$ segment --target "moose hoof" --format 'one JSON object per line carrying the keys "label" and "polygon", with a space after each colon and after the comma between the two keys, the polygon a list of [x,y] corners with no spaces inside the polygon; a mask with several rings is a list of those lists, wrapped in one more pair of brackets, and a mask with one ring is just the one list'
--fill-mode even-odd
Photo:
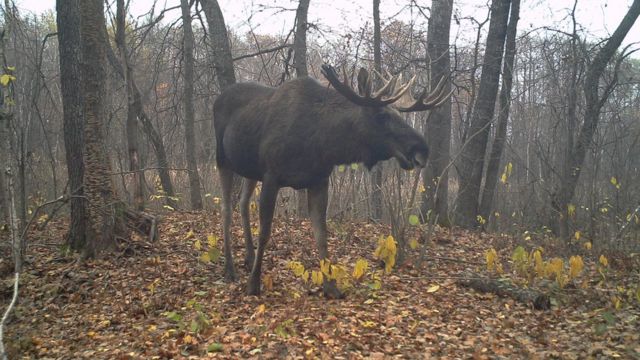
{"label": "moose hoof", "polygon": [[335,281],[330,281],[328,282],[324,282],[323,285],[323,293],[326,299],[342,299],[345,297],[343,293],[337,288],[336,283]]}

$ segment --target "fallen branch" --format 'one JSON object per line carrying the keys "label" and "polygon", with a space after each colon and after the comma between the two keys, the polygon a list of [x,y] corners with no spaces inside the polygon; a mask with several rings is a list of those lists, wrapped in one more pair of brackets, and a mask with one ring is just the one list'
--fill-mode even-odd
{"label": "fallen branch", "polygon": [[513,285],[511,282],[504,280],[481,277],[477,275],[467,275],[465,278],[458,280],[458,284],[475,290],[484,293],[492,293],[502,297],[509,297],[521,303],[529,305],[538,310],[546,310],[550,308],[550,299],[548,295],[533,289],[526,289]]}
{"label": "fallen branch", "polygon": [[17,271],[15,274],[14,287],[12,299],[2,318],[0,322],[0,359],[4,360],[8,359],[4,346],[3,339],[4,325],[8,318],[10,313],[15,305],[17,301],[19,284],[19,274]]}

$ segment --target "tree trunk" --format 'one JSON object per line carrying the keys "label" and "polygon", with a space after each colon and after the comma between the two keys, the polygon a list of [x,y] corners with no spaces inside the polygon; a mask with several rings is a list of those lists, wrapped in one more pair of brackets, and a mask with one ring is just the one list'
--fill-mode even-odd
{"label": "tree trunk", "polygon": [[[431,211],[430,216],[438,216],[439,222],[443,225],[449,225],[448,217],[448,166],[450,159],[451,125],[451,101],[449,97],[441,106],[431,111],[424,132],[430,151],[428,163],[423,173],[423,183],[425,190],[421,196],[421,213],[425,222],[427,214]],[[432,88],[436,87],[440,79],[450,75],[450,47],[449,38],[453,4],[453,0],[434,0],[432,4],[431,15],[428,26],[427,41],[427,50],[428,56],[431,61],[431,69],[430,84]],[[450,81],[446,81],[444,91],[449,92],[451,88]]]}
{"label": "tree trunk", "polygon": [[[307,27],[307,21],[308,9],[310,4],[310,0],[300,0],[299,3],[296,14],[296,25],[293,48],[294,54],[293,62],[297,77],[308,76],[308,72],[306,59],[307,53],[306,39]],[[296,190],[297,198],[297,214],[300,218],[304,218],[308,216],[307,211],[307,195],[306,190]]]}
{"label": "tree trunk", "polygon": [[[133,101],[130,105],[143,127],[143,131],[151,143],[155,153],[158,167],[158,174],[165,197],[165,203],[173,209],[177,209],[178,205],[175,199],[175,194],[169,171],[169,165],[163,141],[161,135],[157,132],[145,111],[142,102],[142,95],[139,90],[135,81],[131,67],[126,67],[126,72],[116,57],[111,47],[107,45],[107,57],[111,65],[119,76],[124,80],[128,80],[131,91],[133,97]],[[103,31],[106,37],[107,32],[106,27]]]}
{"label": "tree trunk", "polygon": [[92,257],[98,253],[114,246],[116,236],[120,236],[124,229],[122,222],[122,205],[118,200],[115,194],[111,178],[111,168],[107,154],[103,127],[105,109],[106,77],[105,47],[108,41],[103,35],[103,29],[105,25],[103,0],[83,0],[79,2],[80,14],[80,26],[82,59],[80,68],[82,77],[85,124],[84,133],[85,145],[84,162],[85,166],[84,191],[87,201],[87,242],[83,256]]}
{"label": "tree trunk", "polygon": [[234,71],[233,62],[228,35],[223,15],[217,0],[200,0],[207,19],[207,23],[209,27],[209,33],[213,54],[213,60],[219,87],[222,90],[236,82]]}
{"label": "tree trunk", "polygon": [[86,201],[84,197],[83,180],[85,167],[83,158],[84,134],[83,96],[80,65],[82,57],[81,50],[79,0],[56,0],[56,16],[58,31],[61,91],[62,97],[64,138],[70,198],[70,224],[67,242],[71,250],[79,251],[84,248],[86,241]]}
{"label": "tree trunk", "polygon": [[[615,83],[615,78],[605,89],[603,93],[599,95],[600,80],[608,64],[640,14],[640,0],[634,0],[627,13],[612,35],[600,49],[588,67],[585,77],[584,87],[585,105],[584,120],[574,147],[571,152],[569,158],[570,171],[567,177],[560,186],[560,190],[553,200],[554,208],[561,214],[560,219],[561,223],[569,217],[568,206],[572,201],[584,162],[587,150],[591,145],[594,133],[597,129],[601,109],[607,100]],[[559,235],[565,239],[569,237],[568,231]]]}
{"label": "tree trunk", "polygon": [[202,200],[200,188],[200,179],[197,164],[195,147],[194,116],[194,104],[193,100],[194,92],[194,36],[191,21],[191,13],[188,0],[181,0],[181,5],[183,25],[183,55],[184,63],[183,96],[184,116],[185,136],[186,160],[187,164],[190,190],[191,209],[198,210],[202,209]]}
{"label": "tree trunk", "polygon": [[[382,191],[383,169],[383,163],[381,162],[372,168],[370,173],[372,189],[371,194],[371,213],[370,215],[372,219],[378,221],[382,219],[383,211]],[[381,36],[380,13],[379,9],[380,5],[380,0],[373,0],[373,14],[374,36],[373,46],[374,48],[374,67],[378,73],[382,73],[381,46]],[[377,89],[379,84],[374,84]],[[379,79],[375,80],[379,82]]]}
{"label": "tree trunk", "polygon": [[510,4],[510,0],[492,0],[490,23],[487,37],[481,77],[477,100],[474,107],[467,139],[462,152],[459,174],[459,189],[455,222],[462,227],[472,228],[477,225],[477,218],[479,208],[480,190],[482,179],[486,149],[489,136],[491,122],[493,117],[498,88]]}
{"label": "tree trunk", "polygon": [[506,139],[507,128],[511,102],[511,94],[513,75],[513,68],[516,50],[517,23],[519,19],[519,14],[520,0],[512,0],[510,15],[505,44],[505,55],[503,67],[502,84],[499,97],[499,105],[500,105],[495,136],[489,157],[484,189],[480,209],[480,214],[485,219],[489,219],[492,210],[494,195],[498,179],[501,159]]}
{"label": "tree trunk", "polygon": [[[140,172],[139,155],[138,150],[139,146],[139,142],[137,117],[133,107],[134,102],[133,98],[131,82],[132,80],[129,75],[130,71],[126,71],[124,76],[127,100],[127,108],[126,131],[127,142],[129,161],[129,169],[132,173],[133,178],[134,196],[133,202],[136,208],[141,211],[144,210],[144,173]],[[119,50],[122,63],[125,68],[129,69],[129,61],[125,35],[125,7],[124,0],[117,0],[116,21],[116,44]]]}

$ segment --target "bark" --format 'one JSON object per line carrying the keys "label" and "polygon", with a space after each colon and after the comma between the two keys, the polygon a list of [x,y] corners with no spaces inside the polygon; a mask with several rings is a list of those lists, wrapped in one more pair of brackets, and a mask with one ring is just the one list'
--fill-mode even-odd
{"label": "bark", "polygon": [[186,160],[188,171],[190,190],[191,209],[198,210],[202,209],[202,200],[200,188],[200,178],[198,170],[195,147],[194,114],[194,104],[193,100],[194,92],[194,36],[192,28],[190,6],[188,0],[181,0],[181,5],[183,25],[183,59],[184,67],[183,90],[184,121],[185,131],[185,138]]}
{"label": "bark", "polygon": [[[381,220],[383,211],[382,188],[383,163],[379,163],[371,169],[371,182],[372,186],[371,197],[371,213],[370,215],[373,220]],[[381,36],[380,13],[379,9],[380,5],[380,0],[373,0],[373,13],[374,35],[374,67],[378,73],[382,73],[381,52]]]}
{"label": "bark", "polygon": [[233,62],[228,35],[223,15],[217,0],[200,0],[206,16],[209,29],[209,35],[213,53],[213,61],[219,87],[222,90],[236,82],[234,71]]}
{"label": "bark", "polygon": [[83,103],[85,122],[84,135],[85,143],[84,162],[85,166],[84,189],[87,200],[87,242],[83,256],[92,257],[104,250],[111,248],[115,245],[115,238],[123,233],[121,204],[117,200],[114,190],[111,177],[111,167],[108,158],[104,136],[105,105],[104,96],[106,92],[105,51],[107,40],[103,35],[105,25],[103,0],[83,0],[79,2],[80,14],[80,24],[82,59],[80,68],[82,77]]}
{"label": "bark", "polygon": [[[308,9],[310,4],[310,0],[300,0],[298,6],[296,14],[296,25],[293,48],[294,54],[293,62],[297,77],[308,76],[308,71],[306,58],[307,54],[306,38],[307,30],[307,21]],[[299,217],[304,218],[308,216],[307,198],[307,194],[306,190],[297,190],[297,213]]]}
{"label": "bark", "polygon": [[[568,206],[574,197],[575,191],[588,149],[591,145],[599,120],[601,110],[609,96],[615,81],[607,86],[601,94],[600,89],[600,81],[607,65],[613,57],[624,39],[640,14],[640,0],[634,0],[627,13],[612,35],[600,49],[591,62],[587,69],[583,90],[585,98],[585,105],[584,120],[573,149],[569,155],[569,163],[571,171],[561,185],[559,193],[555,196],[553,205],[560,215],[560,223],[565,222],[568,217]],[[566,229],[559,235],[566,239],[570,237]]]}
{"label": "bark", "polygon": [[482,193],[482,199],[480,209],[480,214],[486,219],[488,219],[492,211],[494,195],[498,179],[501,159],[506,139],[508,122],[511,102],[511,94],[513,75],[513,70],[516,48],[517,23],[519,19],[519,14],[520,0],[512,0],[510,15],[505,44],[505,51],[503,68],[502,83],[499,98],[499,111],[496,132],[489,156],[484,190]]}
{"label": "bark", "polygon": [[[125,84],[127,100],[127,108],[126,131],[127,142],[129,161],[129,169],[132,173],[133,178],[134,196],[134,205],[139,210],[144,210],[144,172],[138,171],[140,167],[139,155],[138,151],[139,145],[138,126],[136,114],[133,105],[134,103],[132,91],[130,71],[125,72]],[[124,0],[117,0],[116,21],[116,44],[120,53],[121,61],[125,68],[130,68],[125,35],[125,7]]]}
{"label": "bark", "polygon": [[77,251],[83,249],[86,241],[86,204],[83,187],[84,167],[83,153],[84,143],[84,128],[82,78],[80,67],[82,56],[81,50],[79,0],[56,0],[56,18],[58,30],[58,35],[63,118],[64,141],[70,194],[70,223],[67,241],[70,248]]}
{"label": "bark", "polygon": [[[429,216],[438,216],[439,222],[443,225],[448,225],[448,166],[450,159],[451,127],[451,101],[449,97],[441,106],[431,111],[429,117],[424,134],[430,149],[429,160],[423,174],[423,183],[425,190],[421,196],[421,212],[424,222],[430,209],[433,213]],[[434,0],[432,4],[431,15],[428,26],[427,41],[427,51],[431,64],[431,71],[430,84],[433,89],[442,77],[448,77],[450,73],[450,47],[449,38],[453,4],[453,0]],[[451,82],[446,80],[445,91],[449,92],[451,88]]]}
{"label": "bark", "polygon": [[493,117],[498,88],[510,4],[511,0],[492,0],[490,24],[486,42],[486,48],[482,67],[482,71],[477,100],[474,107],[467,139],[461,157],[461,166],[459,170],[459,181],[460,185],[457,202],[456,223],[462,227],[471,228],[476,227],[479,208],[480,188],[482,180],[485,156],[490,129],[490,125]]}

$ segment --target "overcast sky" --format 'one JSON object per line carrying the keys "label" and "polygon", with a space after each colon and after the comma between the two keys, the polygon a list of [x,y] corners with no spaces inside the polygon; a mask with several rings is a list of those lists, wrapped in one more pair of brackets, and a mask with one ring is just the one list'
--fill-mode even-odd
{"label": "overcast sky", "polygon": [[[256,33],[285,34],[292,28],[295,11],[282,11],[282,9],[295,10],[298,1],[284,0],[219,0],[228,26],[241,34],[253,29]],[[361,28],[366,23],[371,23],[371,0],[344,1],[336,0],[310,0],[309,21],[319,26],[320,30],[326,33],[343,33]],[[633,0],[580,0],[577,9],[577,20],[591,36],[602,38],[613,32],[631,4]],[[524,0],[522,5],[519,26],[520,32],[527,31],[546,26],[568,30],[570,24],[567,19],[568,13],[573,4],[573,0]],[[383,20],[393,17],[408,22],[412,20],[419,26],[426,26],[425,12],[428,16],[429,0],[412,1],[425,8],[424,14],[415,6],[409,6],[412,0],[381,0],[381,16]],[[488,0],[454,0],[454,12],[460,18],[474,17],[480,20],[486,18]],[[15,0],[19,10],[37,13],[54,9],[56,0]],[[131,13],[136,16],[147,12],[153,2],[149,0],[131,0]],[[452,30],[452,37],[461,40],[474,38],[468,26],[471,22],[462,20],[462,26]],[[640,42],[640,20],[631,30],[624,43]],[[179,5],[179,0],[158,0],[157,9]],[[179,17],[179,9],[169,14],[169,18]]]}

